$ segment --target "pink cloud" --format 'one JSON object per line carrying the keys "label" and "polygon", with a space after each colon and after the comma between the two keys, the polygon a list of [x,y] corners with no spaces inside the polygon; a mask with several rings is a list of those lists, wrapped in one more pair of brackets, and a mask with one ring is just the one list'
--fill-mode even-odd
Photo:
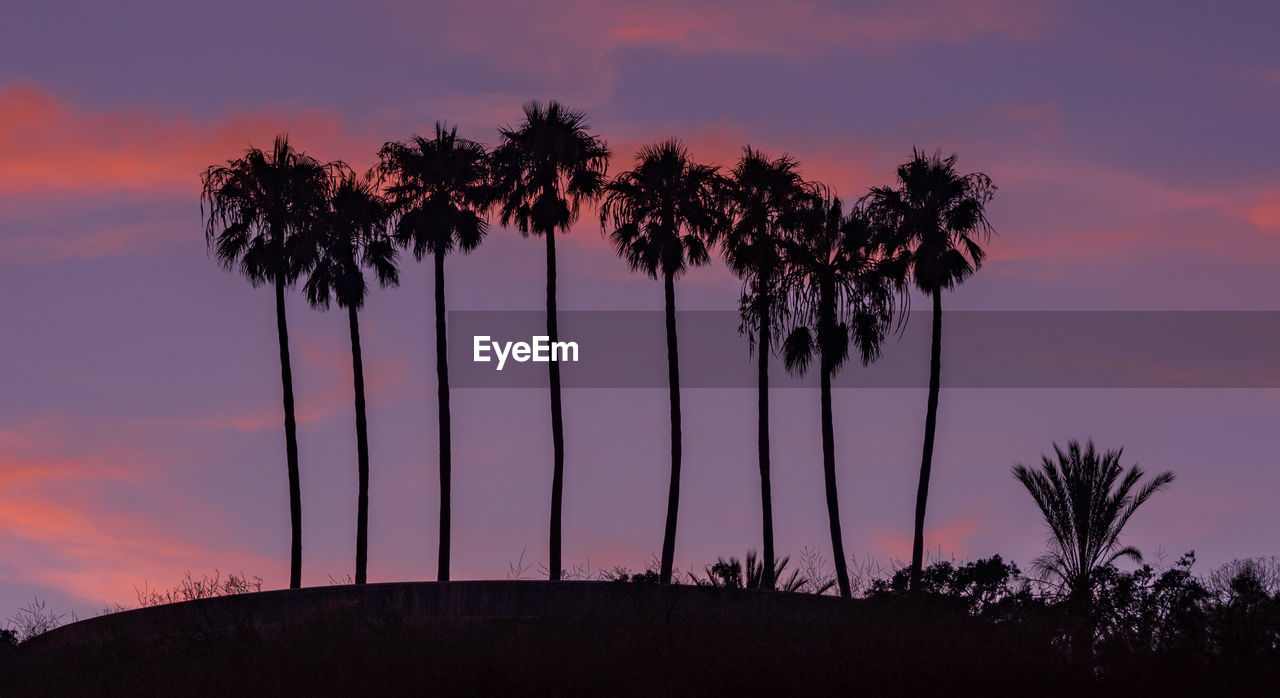
{"label": "pink cloud", "polygon": [[369,153],[381,143],[374,138],[362,138],[336,115],[318,110],[269,109],[257,112],[233,112],[215,120],[200,120],[188,114],[137,107],[96,110],[78,108],[32,86],[13,85],[0,89],[0,149],[5,155],[0,161],[0,196],[12,196],[135,191],[189,196],[198,191],[200,175],[207,166],[233,158],[251,144],[268,144],[277,133],[289,132],[298,147],[323,159]]}
{"label": "pink cloud", "polygon": [[[189,569],[198,573],[213,561],[245,565],[260,574],[279,570],[280,562],[226,547],[213,537],[192,538],[175,533],[172,523],[164,523],[162,510],[175,508],[189,512],[200,510],[199,503],[181,501],[181,496],[171,491],[156,492],[157,513],[151,514],[114,506],[102,499],[102,492],[123,486],[144,487],[155,480],[153,472],[170,461],[167,456],[120,444],[120,439],[106,438],[77,427],[69,418],[49,417],[27,421],[0,432],[0,554],[11,560],[23,560],[19,578],[6,580],[55,588],[92,603],[132,603],[136,587],[145,581],[170,582]],[[132,424],[116,424],[111,433],[136,427]]]}
{"label": "pink cloud", "polygon": [[[966,544],[972,536],[982,526],[981,515],[973,514],[940,525],[926,526],[924,535],[926,551],[941,551],[942,555],[964,558],[968,553]],[[869,547],[892,560],[911,560],[912,539],[910,530],[879,536],[871,541]]]}
{"label": "pink cloud", "polygon": [[1246,216],[1249,221],[1261,231],[1273,233],[1280,232],[1280,188],[1264,191],[1261,195],[1258,202],[1247,210]]}

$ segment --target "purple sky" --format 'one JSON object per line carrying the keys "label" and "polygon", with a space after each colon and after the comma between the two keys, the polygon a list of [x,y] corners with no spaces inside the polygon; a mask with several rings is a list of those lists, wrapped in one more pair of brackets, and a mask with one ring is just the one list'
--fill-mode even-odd
{"label": "purple sky", "polygon": [[[274,319],[270,293],[219,269],[206,255],[197,198],[200,172],[284,131],[312,155],[368,166],[378,145],[449,119],[468,137],[491,143],[527,99],[559,99],[583,110],[616,152],[614,172],[629,164],[637,145],[679,134],[701,160],[729,165],[744,143],[798,156],[806,173],[851,198],[889,179],[913,145],[959,152],[961,169],[986,171],[1000,188],[989,213],[997,229],[988,266],[944,302],[952,309],[1278,309],[1275,275],[1280,243],[1278,6],[1268,3],[1063,3],[1049,2],[703,3],[483,2],[428,5],[376,0],[356,8],[337,3],[10,2],[0,12],[0,439],[0,616],[37,594],[59,610],[93,611],[106,602],[132,603],[134,586],[171,584],[186,571],[243,570],[279,587],[287,581],[288,520]],[[926,545],[963,558],[1001,553],[1025,563],[1040,550],[1043,533],[1034,505],[1007,473],[1014,461],[1033,462],[1057,440],[1092,437],[1152,470],[1174,469],[1179,479],[1131,522],[1127,542],[1174,557],[1194,547],[1204,568],[1241,556],[1279,554],[1275,430],[1280,393],[1262,390],[954,390],[943,392]],[[436,442],[428,267],[407,262],[401,289],[374,293],[362,318],[371,404],[371,581],[432,578],[436,563]],[[667,472],[667,399],[663,390],[566,392],[565,561],[641,568],[661,546]],[[454,576],[503,577],[514,560],[544,561],[551,455],[545,391],[455,391]],[[342,315],[312,311],[295,296],[289,306],[299,412],[304,520],[304,583],[318,584],[353,572],[355,473],[348,337]],[[925,401],[924,390],[861,390],[836,393],[837,451],[846,549],[885,562],[907,555]],[[752,391],[697,390],[685,393],[685,475],[676,563],[686,569],[759,545]],[[792,390],[774,396],[775,517],[780,551],[827,547],[816,393]],[[454,309],[539,309],[544,285],[543,246],[496,226],[476,254],[448,260],[449,302]],[[661,309],[661,285],[627,272],[588,219],[560,244],[562,309]],[[739,285],[718,263],[680,280],[677,303],[684,309],[733,309]]]}

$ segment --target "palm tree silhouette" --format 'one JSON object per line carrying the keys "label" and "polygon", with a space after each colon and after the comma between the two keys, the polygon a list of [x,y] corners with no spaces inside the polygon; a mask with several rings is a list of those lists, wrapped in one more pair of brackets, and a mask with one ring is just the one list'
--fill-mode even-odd
{"label": "palm tree silhouette", "polygon": [[482,145],[457,136],[457,129],[436,123],[434,137],[429,139],[414,135],[408,142],[385,143],[379,154],[379,175],[385,181],[389,181],[387,192],[395,214],[395,238],[402,246],[411,247],[419,262],[430,253],[434,262],[434,288],[439,444],[440,503],[439,512],[438,581],[449,581],[451,529],[451,421],[446,329],[444,258],[455,249],[467,254],[479,245],[487,230],[486,212],[492,201],[488,155]]}
{"label": "palm tree silhouette", "polygon": [[979,243],[985,244],[993,231],[985,216],[985,207],[996,190],[988,176],[982,173],[960,174],[955,169],[957,155],[942,158],[939,151],[929,155],[914,148],[911,159],[898,168],[896,187],[874,187],[867,196],[870,210],[894,235],[893,246],[907,251],[911,276],[916,286],[932,298],[932,331],[929,391],[923,448],[915,511],[910,590],[916,590],[919,585],[923,561],[923,530],[934,443],[939,393],[942,319],[941,293],[961,283],[981,267],[986,255]]}
{"label": "palm tree silhouette", "polygon": [[1092,606],[1094,581],[1097,570],[1125,557],[1141,563],[1141,552],[1131,546],[1121,546],[1119,539],[1125,525],[1140,506],[1174,480],[1174,473],[1165,471],[1139,486],[1145,472],[1136,464],[1125,471],[1119,463],[1124,449],[1110,450],[1099,454],[1091,440],[1083,449],[1077,440],[1070,440],[1065,452],[1054,443],[1055,457],[1043,456],[1039,470],[1017,463],[1013,468],[1013,475],[1035,499],[1049,529],[1049,551],[1034,561],[1035,568],[1044,575],[1060,582],[1070,604],[1085,622],[1076,636],[1077,648],[1086,655],[1092,643]]}
{"label": "palm tree silhouette", "polygon": [[679,501],[681,458],[681,412],[675,306],[675,279],[691,267],[709,263],[708,241],[723,224],[724,217],[719,201],[723,183],[717,168],[693,162],[681,141],[673,139],[641,148],[635,168],[619,175],[607,185],[607,193],[601,208],[602,228],[614,227],[610,239],[619,255],[625,258],[632,270],[641,271],[656,279],[661,275],[664,285],[670,409],[671,465],[668,502],[660,570],[660,583],[671,583]]}
{"label": "palm tree silhouette", "polygon": [[781,241],[786,268],[782,283],[792,325],[783,345],[786,368],[803,375],[816,355],[819,368],[825,490],[834,561],[840,594],[847,599],[852,594],[842,540],[837,497],[831,393],[831,378],[849,357],[851,340],[865,366],[877,358],[894,318],[902,261],[883,255],[880,240],[864,211],[854,206],[846,216],[840,200],[819,189],[804,209],[795,236]]}
{"label": "palm tree silhouette", "polygon": [[782,310],[775,297],[782,268],[780,245],[805,189],[796,160],[787,154],[772,160],[748,145],[731,173],[728,194],[732,219],[721,241],[722,252],[730,269],[743,280],[742,316],[752,347],[757,353],[758,373],[758,454],[761,485],[764,569],[766,576],[770,576],[775,562],[771,494],[769,434],[768,360],[773,332]]}
{"label": "palm tree silhouette", "polygon": [[237,270],[256,287],[267,283],[274,286],[284,409],[291,529],[290,588],[301,587],[301,504],[296,423],[284,293],[305,270],[305,243],[302,235],[314,227],[325,209],[332,168],[292,148],[285,135],[276,136],[271,152],[250,147],[241,158],[208,168],[202,177],[201,211],[205,221],[206,242],[220,265],[229,270]]}
{"label": "palm tree silhouette", "polygon": [[305,296],[313,307],[328,309],[332,300],[348,311],[354,386],[358,465],[358,485],[355,584],[364,584],[367,579],[369,463],[365,388],[358,316],[368,294],[368,288],[363,269],[370,269],[383,287],[399,284],[395,248],[386,231],[390,209],[369,178],[360,178],[349,172],[340,172],[333,185],[328,210],[308,237],[307,252],[314,256],[309,265],[311,270],[304,285]]}
{"label": "palm tree silhouette", "polygon": [[[603,193],[610,151],[603,140],[589,132],[584,114],[552,101],[544,106],[535,101],[524,105],[524,120],[519,126],[500,128],[501,143],[493,151],[494,179],[500,199],[500,215],[503,226],[514,223],[523,235],[542,235],[546,242],[547,290],[546,296],[547,334],[550,342],[557,342],[555,233],[568,231],[577,218],[582,203],[596,200]],[[564,444],[560,378],[558,362],[548,362],[553,450],[553,472],[549,542],[549,576],[553,581],[561,578],[561,521],[564,463]]]}

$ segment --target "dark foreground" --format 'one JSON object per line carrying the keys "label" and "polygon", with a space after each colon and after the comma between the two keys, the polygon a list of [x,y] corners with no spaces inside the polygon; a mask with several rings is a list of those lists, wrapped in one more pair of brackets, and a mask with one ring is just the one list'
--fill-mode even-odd
{"label": "dark foreground", "polygon": [[290,695],[315,696],[412,695],[773,695],[983,695],[1008,696],[1265,694],[1265,688],[1209,672],[1149,666],[1100,680],[1073,666],[1035,628],[972,618],[925,600],[844,601],[836,598],[699,587],[592,582],[485,581],[324,587],[208,599],[120,613],[70,624],[27,643],[0,659],[0,696]]}

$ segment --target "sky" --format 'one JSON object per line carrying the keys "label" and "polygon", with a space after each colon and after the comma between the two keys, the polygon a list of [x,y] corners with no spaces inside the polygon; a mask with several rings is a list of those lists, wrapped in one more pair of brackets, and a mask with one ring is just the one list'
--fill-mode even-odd
{"label": "sky", "polygon": [[[987,172],[997,185],[989,263],[944,302],[964,310],[1280,310],[1275,278],[1280,252],[1280,55],[1274,46],[1280,6],[1270,2],[1129,3],[980,0],[973,2],[511,2],[43,2],[8,0],[0,11],[0,547],[0,618],[36,596],[64,613],[135,603],[135,590],[217,570],[260,575],[269,589],[287,585],[289,522],[273,297],[214,264],[205,246],[198,196],[201,171],[286,132],[302,151],[366,168],[383,142],[429,132],[439,119],[490,145],[528,99],[557,99],[581,110],[615,153],[611,171],[628,168],[639,145],[679,135],[698,160],[730,167],[744,144],[799,158],[804,174],[851,198],[887,182],[914,146],[958,153],[960,170]],[[942,396],[925,546],[947,559],[1001,554],[1026,566],[1045,543],[1037,510],[1008,472],[1073,437],[1125,449],[1124,463],[1178,476],[1131,521],[1125,540],[1157,560],[1195,549],[1201,572],[1237,557],[1279,555],[1274,389],[945,389]],[[430,268],[405,260],[400,288],[373,293],[362,315],[372,455],[370,581],[434,578],[438,498]],[[566,391],[565,564],[643,569],[661,546],[667,476],[667,396],[663,389]],[[544,390],[472,389],[454,391],[454,578],[498,578],[545,561],[552,455]],[[356,470],[348,334],[342,313],[313,311],[294,292],[287,304],[300,424],[305,584],[323,584],[353,574]],[[846,550],[864,564],[907,559],[926,395],[923,389],[848,389],[835,393],[838,473]],[[754,392],[702,388],[684,393],[685,472],[676,565],[686,570],[760,546],[754,423]],[[779,552],[828,551],[816,392],[785,389],[773,397],[775,517]],[[543,302],[544,246],[496,224],[476,253],[447,260],[449,307],[460,310],[538,310]],[[560,243],[560,308],[571,310],[661,310],[662,285],[626,270],[588,215]],[[681,278],[676,299],[681,309],[734,310],[740,285],[718,262]]]}

